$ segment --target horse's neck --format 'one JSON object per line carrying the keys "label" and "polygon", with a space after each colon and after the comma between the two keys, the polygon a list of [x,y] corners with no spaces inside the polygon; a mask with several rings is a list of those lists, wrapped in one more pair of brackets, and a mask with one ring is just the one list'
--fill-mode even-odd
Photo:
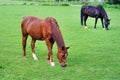
{"label": "horse's neck", "polygon": [[65,46],[63,38],[59,29],[57,27],[55,31],[54,29],[55,32],[53,34],[53,38],[56,42],[58,49],[64,47]]}
{"label": "horse's neck", "polygon": [[103,9],[101,13],[102,13],[103,18],[105,21],[109,19],[108,18],[106,11]]}
{"label": "horse's neck", "polygon": [[103,16],[105,17],[103,17],[106,22],[108,19],[107,13],[106,15]]}

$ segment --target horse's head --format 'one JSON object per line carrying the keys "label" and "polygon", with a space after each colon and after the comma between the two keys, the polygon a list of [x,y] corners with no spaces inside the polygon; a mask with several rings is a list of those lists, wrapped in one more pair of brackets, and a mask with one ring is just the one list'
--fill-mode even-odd
{"label": "horse's head", "polygon": [[105,28],[107,31],[110,24],[110,19],[106,19],[108,20],[105,20]]}
{"label": "horse's head", "polygon": [[62,67],[66,67],[67,66],[66,61],[68,54],[67,49],[69,49],[69,47],[62,47],[62,49],[59,49],[58,52],[57,56],[60,63]]}

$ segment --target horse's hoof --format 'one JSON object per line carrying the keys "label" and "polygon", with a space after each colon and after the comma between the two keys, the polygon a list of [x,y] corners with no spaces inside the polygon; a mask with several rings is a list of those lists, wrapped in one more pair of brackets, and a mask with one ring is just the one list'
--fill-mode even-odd
{"label": "horse's hoof", "polygon": [[55,63],[54,62],[50,62],[51,66],[55,66]]}
{"label": "horse's hoof", "polygon": [[87,29],[87,27],[84,28]]}
{"label": "horse's hoof", "polygon": [[105,28],[102,29],[105,30]]}
{"label": "horse's hoof", "polygon": [[38,59],[35,53],[32,53],[34,60],[37,61]]}
{"label": "horse's hoof", "polygon": [[27,58],[25,54],[24,58],[26,61]]}
{"label": "horse's hoof", "polygon": [[36,58],[33,60],[38,61],[38,59]]}

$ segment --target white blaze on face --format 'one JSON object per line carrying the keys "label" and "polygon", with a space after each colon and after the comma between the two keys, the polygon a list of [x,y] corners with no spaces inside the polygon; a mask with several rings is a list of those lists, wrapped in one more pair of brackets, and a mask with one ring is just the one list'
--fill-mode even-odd
{"label": "white blaze on face", "polygon": [[34,60],[38,60],[38,59],[35,53],[32,53]]}

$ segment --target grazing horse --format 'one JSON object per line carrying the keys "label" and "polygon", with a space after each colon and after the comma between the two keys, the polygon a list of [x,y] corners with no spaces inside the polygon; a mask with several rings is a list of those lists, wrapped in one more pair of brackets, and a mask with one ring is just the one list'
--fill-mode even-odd
{"label": "grazing horse", "polygon": [[58,49],[58,51],[57,56],[60,63],[62,67],[66,67],[67,66],[66,61],[68,53],[67,50],[70,47],[65,47],[65,44],[61,33],[59,29],[59,27],[56,20],[54,18],[50,17],[44,18],[46,19],[42,19],[32,16],[25,16],[27,17],[23,17],[23,20],[21,24],[22,36],[22,42],[24,54],[25,59],[26,57],[26,43],[28,35],[30,35],[32,39],[31,43],[32,53],[34,60],[38,60],[37,55],[36,57],[35,51],[34,49],[36,40],[45,40],[48,50],[48,54],[47,58],[48,62],[52,65],[50,66],[54,66],[55,65],[53,60],[52,57],[52,49],[54,42],[56,42]]}
{"label": "grazing horse", "polygon": [[[105,24],[105,29],[108,30],[108,27],[110,23],[110,18],[109,20],[106,12],[102,6],[99,5],[95,7],[93,6],[82,6],[81,11],[81,24],[83,27],[83,21],[84,23],[85,28],[87,28],[86,25],[86,23],[88,16],[95,18],[95,22],[94,29],[96,29],[96,26],[98,18],[100,18],[102,23],[102,27],[103,29]],[[104,19],[104,24],[103,22]]]}

